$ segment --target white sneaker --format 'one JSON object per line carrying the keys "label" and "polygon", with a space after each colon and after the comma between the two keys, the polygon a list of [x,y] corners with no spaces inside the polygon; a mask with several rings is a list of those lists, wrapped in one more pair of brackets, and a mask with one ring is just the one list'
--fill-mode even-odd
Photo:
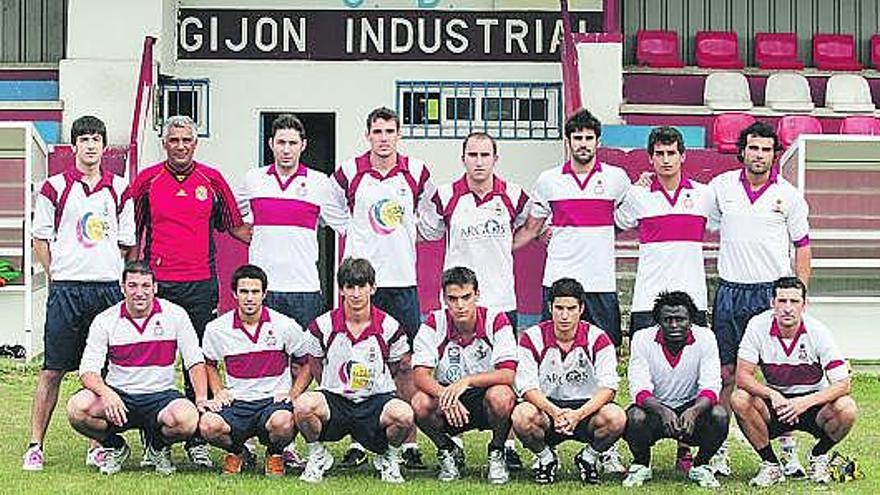
{"label": "white sneaker", "polygon": [[652,469],[648,466],[637,464],[631,464],[627,473],[627,474],[622,483],[624,487],[640,487],[647,481],[652,480]]}
{"label": "white sneaker", "polygon": [[405,481],[400,471],[401,458],[400,455],[400,448],[392,447],[390,445],[384,454],[375,456],[373,462],[376,469],[380,474],[381,480],[387,483],[392,483],[399,484]]}
{"label": "white sneaker", "polygon": [[95,447],[87,450],[87,454],[85,460],[85,465],[91,467],[99,467],[103,462],[104,450],[100,447]]}
{"label": "white sneaker", "polygon": [[726,445],[725,443],[710,460],[708,465],[713,471],[715,475],[726,476],[730,476],[732,471],[730,465],[730,461]]}
{"label": "white sneaker", "polygon": [[448,482],[456,480],[460,478],[460,472],[456,461],[454,452],[449,449],[440,449],[438,452],[438,460],[440,471],[438,475],[438,480],[445,482]]}
{"label": "white sneaker", "polygon": [[796,448],[796,444],[791,443],[783,445],[781,450],[780,461],[783,466],[784,475],[788,478],[803,478],[806,476],[806,472],[799,459]]}
{"label": "white sneaker", "polygon": [[333,465],[334,459],[330,453],[323,444],[318,444],[314,447],[310,446],[309,453],[304,470],[299,480],[310,483],[318,483],[322,481],[324,473]]}
{"label": "white sneaker", "polygon": [[750,486],[755,486],[765,488],[785,481],[785,476],[779,464],[763,461],[760,466],[759,471],[755,477],[750,480]]}
{"label": "white sneaker", "polygon": [[600,454],[600,469],[603,473],[610,474],[622,474],[627,473],[627,469],[623,464],[616,445],[613,446]]}
{"label": "white sneaker", "polygon": [[192,445],[185,449],[188,457],[192,464],[196,466],[208,469],[213,468],[214,464],[210,457],[210,449],[208,444],[199,444],[195,445]]}
{"label": "white sneaker", "polygon": [[703,465],[699,466],[693,466],[688,472],[688,478],[696,483],[703,488],[716,488],[720,487],[720,483],[717,480],[712,469],[707,465]]}
{"label": "white sneaker", "polygon": [[813,456],[811,452],[808,456],[808,462],[810,470],[810,479],[816,483],[825,484],[829,483],[831,480],[831,473],[829,463],[829,458],[828,454]]}
{"label": "white sneaker", "polygon": [[506,460],[504,448],[502,447],[489,450],[488,455],[488,481],[492,484],[506,484],[509,480],[509,473]]}
{"label": "white sneaker", "polygon": [[115,448],[102,447],[104,460],[102,464],[99,468],[99,473],[107,475],[112,475],[121,471],[123,465],[130,455],[130,450],[127,444],[124,443],[120,448]]}
{"label": "white sneaker", "polygon": [[[286,468],[298,471],[304,469],[306,462],[297,452],[295,444],[292,442],[282,451],[282,457]],[[248,447],[246,443],[245,445],[246,449]]]}
{"label": "white sneaker", "polygon": [[166,446],[160,449],[156,449],[151,446],[147,446],[144,454],[144,458],[149,460],[151,464],[155,469],[156,473],[167,476],[175,473],[176,469],[171,460],[171,450],[170,446]]}
{"label": "white sneaker", "polygon": [[44,456],[40,445],[33,445],[27,449],[23,456],[22,469],[26,471],[42,471],[44,466]]}

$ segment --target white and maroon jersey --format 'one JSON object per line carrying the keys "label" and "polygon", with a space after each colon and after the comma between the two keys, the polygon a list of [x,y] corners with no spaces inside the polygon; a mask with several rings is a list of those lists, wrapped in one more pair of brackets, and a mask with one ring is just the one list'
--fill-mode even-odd
{"label": "white and maroon jersey", "polygon": [[490,308],[509,311],[517,309],[512,249],[513,231],[526,221],[529,198],[519,185],[506,182],[496,176],[493,183],[493,189],[482,198],[471,192],[464,176],[455,182],[440,186],[432,198],[433,208],[428,208],[420,220],[420,229],[426,239],[439,239],[446,233],[446,248],[444,269],[459,266],[467,267],[475,272],[480,285],[480,303]]}
{"label": "white and maroon jersey", "polygon": [[479,306],[477,310],[477,319],[474,332],[470,340],[465,340],[457,329],[449,312],[443,309],[432,312],[421,326],[415,338],[412,365],[433,368],[436,380],[442,385],[448,385],[466,376],[489,372],[495,369],[516,369],[517,357],[517,346],[512,327],[503,311],[496,311]]}
{"label": "white and maroon jersey", "polygon": [[686,338],[685,344],[678,354],[673,354],[666,345],[662,330],[657,325],[637,332],[631,341],[628,374],[629,386],[633,402],[641,406],[647,397],[653,396],[660,402],[668,407],[675,409],[701,396],[708,398],[713,404],[717,403],[721,387],[720,359],[715,336],[709,329],[693,325]]}
{"label": "white and maroon jersey", "polygon": [[60,281],[119,281],[122,272],[123,262],[119,247],[135,245],[135,229],[133,203],[125,192],[127,187],[126,181],[110,172],[104,172],[94,188],[89,188],[82,179],[82,173],[74,168],[50,177],[43,183],[35,201],[33,238],[49,241],[51,254],[50,273],[52,279]]}
{"label": "white and maroon jersey", "polygon": [[289,392],[292,385],[290,366],[291,359],[300,364],[306,363],[306,335],[294,320],[264,306],[258,323],[252,334],[247,330],[241,320],[237,310],[230,311],[208,323],[203,338],[203,351],[206,360],[215,364],[223,362],[226,373],[226,385],[236,400],[253,401],[274,397],[276,392]]}
{"label": "white and maroon jersey", "polygon": [[597,161],[589,174],[575,174],[570,162],[541,173],[536,183],[532,197],[533,203],[530,214],[536,218],[551,218],[552,236],[549,243],[543,281],[543,285],[548,287],[559,278],[572,277],[582,284],[586,292],[614,292],[616,288],[614,210],[623,199],[630,186],[629,179],[624,169]]}
{"label": "white and maroon jersey", "polygon": [[842,380],[849,376],[849,368],[834,340],[831,330],[818,320],[804,313],[801,326],[791,339],[783,338],[779,327],[772,310],[768,310],[753,317],[748,323],[738,351],[738,358],[759,366],[768,386],[784,394],[803,394],[815,392],[828,387],[830,383]]}
{"label": "white and maroon jersey", "polygon": [[316,264],[318,260],[317,229],[320,221],[344,236],[350,217],[348,209],[335,201],[330,178],[299,163],[295,172],[283,180],[278,172],[277,166],[273,164],[267,167],[248,170],[242,187],[237,191],[238,205],[245,219],[253,223],[253,235],[249,247],[249,262],[264,269],[268,277],[268,288],[273,291],[284,292],[316,292],[320,290],[320,283]]}
{"label": "white and maroon jersey", "polygon": [[553,321],[547,320],[529,328],[519,337],[518,362],[515,383],[516,390],[521,396],[533,389],[539,389],[547,398],[559,400],[588,400],[601,388],[617,389],[619,381],[616,368],[617,364],[615,350],[611,341],[605,332],[594,325],[581,321],[576,328],[573,345],[567,353],[562,350],[556,338]]}
{"label": "white and maroon jersey", "polygon": [[183,308],[167,300],[155,298],[151,312],[144,318],[135,319],[130,314],[124,300],[98,314],[92,322],[79,369],[79,375],[89,372],[100,374],[106,361],[107,365],[106,384],[129,394],[155,393],[175,388],[175,363],[179,352],[188,371],[193,366],[204,362],[203,353],[199,346],[198,339],[189,317]]}
{"label": "white and maroon jersey", "polygon": [[800,247],[809,244],[808,206],[802,194],[791,184],[778,174],[775,166],[771,172],[769,181],[758,191],[753,191],[746,178],[745,170],[733,170],[718,175],[710,182],[715,200],[713,215],[720,223],[720,246],[718,258],[718,270],[720,278],[727,281],[741,283],[771,282],[783,276],[792,275],[791,246]]}
{"label": "white and maroon jersey", "polygon": [[338,203],[346,206],[352,214],[345,242],[344,257],[355,257],[368,259],[376,272],[376,287],[408,287],[416,285],[416,258],[417,214],[421,202],[429,200],[434,191],[427,166],[423,161],[398,154],[397,164],[384,175],[371,167],[368,152],[340,164],[333,176],[334,192]]}
{"label": "white and maroon jersey", "polygon": [[393,392],[397,390],[388,363],[399,362],[410,349],[404,332],[397,321],[373,306],[370,324],[358,337],[354,337],[347,326],[342,307],[323,314],[310,324],[307,338],[308,344],[308,353],[313,357],[322,361],[323,368],[319,389],[341,395],[355,402],[360,402],[374,395]]}
{"label": "white and maroon jersey", "polygon": [[707,294],[703,255],[703,240],[707,222],[713,203],[710,188],[683,176],[677,189],[670,193],[663,187],[655,176],[650,187],[632,186],[615,212],[615,220],[620,229],[639,228],[639,257],[632,303],[632,311],[650,311],[658,294],[664,291],[677,290],[687,292],[700,310],[707,309]]}

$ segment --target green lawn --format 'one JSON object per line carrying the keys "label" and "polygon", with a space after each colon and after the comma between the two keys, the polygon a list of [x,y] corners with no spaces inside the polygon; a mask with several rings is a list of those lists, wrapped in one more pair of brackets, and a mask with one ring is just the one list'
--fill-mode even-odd
{"label": "green lawn", "polygon": [[[71,430],[63,415],[64,401],[79,387],[72,375],[65,381],[59,410],[55,414],[46,445],[46,469],[39,473],[27,473],[20,470],[21,456],[28,440],[31,399],[36,377],[36,369],[0,359],[0,395],[5,405],[5,413],[0,418],[0,442],[4,447],[0,456],[0,492],[9,493],[144,493],[186,493],[190,491],[242,493],[277,493],[308,490],[310,495],[325,493],[416,493],[538,492],[527,472],[520,473],[506,486],[498,488],[485,484],[485,434],[466,434],[469,470],[464,481],[444,485],[435,480],[436,472],[404,473],[409,482],[400,487],[385,485],[367,468],[350,472],[331,470],[322,485],[316,487],[304,484],[291,475],[284,480],[269,480],[258,474],[246,474],[234,479],[222,477],[216,472],[195,472],[186,464],[181,447],[175,446],[174,457],[180,471],[172,477],[164,478],[138,467],[140,449],[136,434],[126,434],[134,452],[123,472],[111,478],[105,477],[84,466],[86,441]],[[808,482],[792,482],[766,493],[787,493],[818,490],[835,493],[880,493],[876,474],[880,468],[876,448],[880,443],[880,383],[874,373],[857,375],[854,384],[855,398],[860,407],[861,416],[854,430],[841,446],[842,453],[858,458],[867,478],[857,482],[818,488]],[[672,470],[673,444],[664,440],[654,451],[655,480],[649,486],[652,493],[701,492]],[[563,465],[558,482],[551,487],[539,489],[553,493],[573,493],[577,491],[602,491],[625,493],[619,478],[605,479],[599,487],[582,487],[572,469],[571,457],[579,448],[570,442],[561,449]],[[757,468],[757,458],[750,448],[731,435],[734,475],[729,479],[721,479],[723,492],[749,492],[748,481]],[[435,465],[434,450],[423,436],[421,440],[429,465]],[[812,440],[799,434],[802,456],[812,444]],[[629,460],[628,450],[621,442],[620,447],[625,459]],[[331,446],[338,459],[342,454],[340,446]],[[219,460],[222,452],[214,450],[215,459]],[[525,460],[530,461],[531,455],[524,453]]]}

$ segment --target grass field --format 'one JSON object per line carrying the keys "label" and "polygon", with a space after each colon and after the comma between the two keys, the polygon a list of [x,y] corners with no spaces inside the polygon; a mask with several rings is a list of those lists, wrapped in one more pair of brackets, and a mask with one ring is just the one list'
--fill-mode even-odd
{"label": "grass field", "polygon": [[[421,495],[435,493],[551,493],[596,492],[623,493],[630,491],[621,487],[619,478],[605,478],[601,486],[582,487],[571,464],[571,457],[580,447],[569,441],[560,451],[563,462],[559,480],[551,487],[539,487],[533,484],[528,471],[516,474],[510,484],[495,488],[484,483],[486,434],[472,433],[465,435],[469,467],[464,480],[450,484],[437,482],[435,470],[415,473],[405,472],[408,482],[401,486],[390,486],[379,481],[373,471],[365,468],[353,471],[330,470],[320,486],[306,485],[291,475],[282,480],[267,479],[260,474],[246,474],[233,479],[222,477],[216,472],[196,472],[187,464],[181,446],[175,446],[174,459],[180,470],[175,476],[165,478],[138,467],[140,450],[136,434],[125,434],[134,452],[123,472],[107,478],[84,466],[86,441],[71,430],[63,414],[63,404],[78,387],[78,381],[71,375],[64,382],[62,397],[50,428],[45,451],[47,464],[44,472],[26,473],[20,469],[21,457],[28,439],[31,399],[37,373],[35,368],[0,359],[0,395],[5,411],[0,417],[0,492],[5,493],[189,493],[277,493],[306,492],[310,495],[353,493],[417,493]],[[877,452],[880,441],[880,383],[875,373],[857,375],[854,382],[854,396],[860,408],[860,418],[851,434],[840,447],[841,452],[859,459],[867,478],[857,482],[819,487],[805,481],[791,481],[766,493],[822,492],[835,493],[880,493],[880,485],[876,473],[880,471],[880,457]],[[673,443],[664,440],[654,450],[653,459],[655,478],[648,486],[652,494],[676,494],[702,491],[673,470]],[[721,478],[723,493],[751,492],[747,482],[757,469],[757,457],[750,448],[731,435],[731,443],[734,474],[730,479]],[[436,465],[433,449],[424,437],[419,438],[430,466]],[[799,446],[803,457],[814,442],[799,433]],[[330,446],[337,459],[342,455],[341,445]],[[629,460],[628,450],[622,442],[620,448],[625,460]],[[218,462],[222,453],[215,449],[212,454]],[[530,462],[531,455],[523,451],[524,460]]]}

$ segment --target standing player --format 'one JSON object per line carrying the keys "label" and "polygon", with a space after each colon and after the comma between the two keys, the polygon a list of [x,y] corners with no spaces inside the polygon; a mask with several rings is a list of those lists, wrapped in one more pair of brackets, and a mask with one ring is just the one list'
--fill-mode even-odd
{"label": "standing player", "polygon": [[554,483],[559,462],[554,447],[563,441],[572,439],[586,444],[575,458],[582,482],[599,483],[598,465],[600,453],[609,449],[624,432],[626,417],[624,411],[612,402],[619,382],[615,350],[607,334],[596,326],[580,320],[584,307],[582,286],[575,279],[563,278],[553,283],[549,291],[552,319],[529,328],[519,338],[519,360],[515,381],[517,390],[524,399],[512,412],[513,428],[524,445],[536,454],[534,473],[536,483],[545,484]]}
{"label": "standing player", "polygon": [[[785,476],[769,441],[784,432],[796,430],[808,432],[819,440],[808,455],[811,479],[818,483],[827,484],[831,481],[828,451],[848,434],[856,419],[858,408],[850,395],[851,383],[848,367],[837,347],[831,330],[819,321],[805,314],[806,285],[795,277],[783,277],[775,282],[772,309],[757,315],[749,321],[739,349],[737,371],[737,390],[732,394],[731,403],[741,429],[762,460],[760,471],[751,481],[751,485],[764,487],[785,481]],[[754,376],[759,367],[767,383],[761,384]]]}
{"label": "standing player", "polygon": [[[309,372],[300,372],[295,383],[292,379],[291,361],[296,360],[302,364],[305,358],[305,335],[295,321],[263,305],[267,287],[267,274],[255,265],[245,265],[238,268],[232,276],[232,285],[238,307],[207,324],[204,340],[204,352],[207,363],[208,380],[215,397],[212,406],[220,411],[203,414],[199,425],[202,436],[209,442],[226,450],[223,469],[223,474],[239,474],[244,464],[252,464],[251,452],[243,445],[245,441],[255,436],[267,447],[265,474],[272,476],[283,476],[285,469],[281,451],[294,439],[295,431],[291,404],[308,385],[310,380]],[[221,360],[224,364],[227,388],[223,389],[217,367]]]}
{"label": "standing player", "polygon": [[[190,438],[196,432],[200,411],[208,405],[206,377],[202,354],[191,321],[184,310],[171,302],[155,297],[156,287],[152,272],[146,264],[134,262],[127,265],[122,276],[122,289],[126,299],[97,315],[91,326],[79,373],[84,389],[75,394],[68,402],[68,418],[74,430],[104,445],[99,472],[109,475],[119,472],[131,451],[119,433],[131,429],[140,429],[146,438],[145,447],[157,473],[167,475],[176,471],[171,459],[170,444]],[[196,405],[186,399],[175,387],[175,363],[179,353],[195,389]],[[107,367],[106,379],[101,378],[105,362]]]}
{"label": "standing player", "polygon": [[[347,206],[352,216],[345,242],[345,257],[365,258],[376,270],[376,292],[372,303],[399,322],[411,343],[421,323],[421,317],[416,284],[416,265],[417,211],[423,211],[434,192],[427,165],[421,160],[400,154],[397,149],[400,138],[400,123],[398,115],[391,109],[382,107],[371,111],[366,120],[366,137],[370,144],[370,150],[341,164],[334,174],[334,186],[338,202]],[[396,379],[401,398],[408,401],[415,391],[412,381],[412,371],[408,358],[400,364],[400,372]],[[403,456],[407,468],[425,469],[414,436],[405,443]],[[340,464],[344,467],[354,467],[366,462],[366,451],[354,441]]]}
{"label": "standing player", "polygon": [[[44,333],[44,364],[39,376],[33,403],[30,444],[23,457],[23,469],[30,471],[42,470],[44,464],[43,443],[52,413],[56,405],[61,381],[65,374],[78,368],[91,322],[96,315],[123,299],[119,287],[123,253],[135,243],[132,202],[125,199],[126,181],[101,168],[103,152],[107,144],[105,124],[96,117],[85,116],[73,121],[70,138],[75,152],[75,167],[48,178],[42,185],[35,201],[33,240],[35,257],[45,271],[49,284]],[[94,465],[97,449],[94,445],[87,456],[86,464]]]}
{"label": "standing player", "polygon": [[[565,125],[566,147],[571,159],[560,166],[542,172],[536,181],[532,196],[533,205],[526,223],[515,235],[514,250],[539,236],[548,217],[551,217],[551,237],[547,250],[547,256],[543,279],[544,307],[542,319],[550,320],[549,287],[559,278],[572,277],[586,289],[583,318],[606,331],[615,346],[619,347],[622,341],[619,304],[616,285],[614,210],[624,198],[630,186],[629,178],[623,169],[598,161],[597,153],[601,131],[601,122],[584,108],[569,117]],[[611,448],[603,456],[603,467],[606,472],[621,473],[626,471],[615,448]]]}
{"label": "standing player", "polygon": [[[808,206],[802,194],[781,176],[774,164],[774,157],[779,148],[778,138],[773,128],[760,121],[742,130],[738,141],[739,159],[744,164],[741,170],[728,171],[715,177],[710,183],[715,200],[711,222],[720,221],[720,247],[718,257],[719,286],[713,304],[713,326],[720,352],[723,385],[720,401],[730,411],[729,399],[734,387],[738,347],[750,317],[766,310],[773,297],[773,281],[793,273],[807,284],[811,273],[811,250],[809,240]],[[793,436],[788,443],[784,447],[788,459],[785,470],[788,475],[804,474],[797,457]],[[730,471],[727,449],[724,445],[712,462],[717,473],[727,475]],[[790,253],[794,247],[794,271]]]}
{"label": "standing player", "polygon": [[321,385],[317,391],[305,392],[296,400],[294,409],[296,424],[308,444],[309,454],[305,470],[299,479],[313,483],[321,482],[324,473],[333,465],[333,458],[322,442],[339,440],[347,435],[379,455],[373,462],[383,481],[402,484],[400,447],[404,440],[415,433],[413,412],[409,404],[395,397],[394,375],[398,372],[401,361],[408,356],[408,344],[403,330],[395,320],[371,304],[375,286],[375,273],[368,260],[347,258],[338,269],[337,280],[343,299],[342,307],[326,313],[310,324],[308,341],[309,367]]}
{"label": "standing player", "polygon": [[[214,231],[228,231],[232,236],[245,242],[249,241],[249,227],[243,223],[232,192],[219,171],[192,159],[198,143],[193,120],[185,116],[174,116],[166,120],[163,130],[163,145],[167,155],[167,159],[140,172],[131,188],[138,231],[138,240],[142,242],[143,259],[149,262],[159,286],[157,295],[183,307],[189,315],[200,341],[204,333],[205,325],[217,315],[218,289],[214,259]],[[197,436],[187,444],[187,452],[192,462],[202,467],[212,467],[207,445]],[[187,378],[185,382],[187,396],[192,400],[194,396],[191,384]]]}
{"label": "standing player", "polygon": [[414,346],[413,363],[416,386],[419,390],[411,400],[418,425],[437,447],[441,481],[451,481],[460,478],[459,462],[464,460],[464,451],[452,441],[450,434],[459,434],[470,429],[492,430],[492,438],[488,447],[488,478],[491,483],[502,484],[509,480],[504,445],[511,428],[510,417],[516,398],[512,388],[516,367],[517,349],[513,330],[504,313],[477,305],[480,294],[477,277],[473,271],[464,267],[454,267],[444,271],[442,283],[446,308],[432,312],[417,334]]}
{"label": "standing player", "polygon": [[350,217],[348,209],[334,201],[331,182],[324,174],[308,168],[298,160],[307,146],[306,131],[301,121],[293,114],[282,114],[273,121],[269,143],[276,161],[268,167],[249,169],[238,195],[240,209],[253,226],[253,235],[249,248],[249,262],[266,270],[270,289],[266,294],[265,305],[295,319],[302,329],[323,312],[323,303],[317,266],[318,256],[317,231],[319,221],[332,227],[337,233],[344,235]]}
{"label": "standing player", "polygon": [[432,198],[433,208],[427,208],[419,227],[424,237],[431,240],[439,239],[446,235],[445,269],[461,266],[473,270],[481,281],[480,302],[486,307],[505,312],[512,325],[516,329],[517,311],[512,251],[513,231],[524,223],[527,216],[528,195],[518,185],[506,182],[494,174],[498,158],[496,141],[485,132],[473,132],[465,138],[462,147],[462,161],[465,167],[465,174],[458,181],[440,186]]}
{"label": "standing player", "polygon": [[698,311],[690,296],[682,291],[659,293],[653,308],[656,325],[632,336],[628,375],[633,402],[627,411],[627,423],[624,435],[634,458],[623,484],[627,487],[640,486],[653,477],[650,463],[652,446],[658,439],[671,438],[698,445],[700,449],[692,467],[687,472],[689,478],[704,488],[716,488],[720,486],[708,462],[726,438],[729,424],[729,413],[716,402],[721,386],[718,352],[714,336],[708,328],[690,324]]}

